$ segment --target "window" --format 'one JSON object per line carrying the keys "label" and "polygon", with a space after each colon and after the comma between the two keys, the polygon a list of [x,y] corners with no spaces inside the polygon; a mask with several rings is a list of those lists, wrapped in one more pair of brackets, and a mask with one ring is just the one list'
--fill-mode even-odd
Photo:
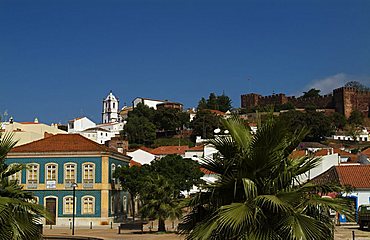
{"label": "window", "polygon": [[46,187],[47,189],[51,189],[56,188],[57,180],[57,164],[53,163],[46,164],[46,168],[45,166],[46,172],[45,171],[46,178],[45,176],[46,182]]}
{"label": "window", "polygon": [[19,185],[21,182],[21,171],[19,171],[9,176],[8,179],[10,181],[16,181]]}
{"label": "window", "polygon": [[115,103],[113,103],[113,110],[115,107]]}
{"label": "window", "polygon": [[76,182],[76,163],[66,163],[64,166],[64,180],[66,187],[71,187],[72,184]]}
{"label": "window", "polygon": [[27,167],[27,188],[32,189],[33,189],[37,188],[39,176],[39,166],[40,165],[32,163],[34,164],[28,164]]}
{"label": "window", "polygon": [[125,195],[123,198],[123,209],[125,213],[127,210],[127,198]]}
{"label": "window", "polygon": [[87,163],[83,164],[83,187],[86,188],[93,188],[94,178],[94,164],[92,163]]}
{"label": "window", "polygon": [[114,174],[116,167],[114,163],[112,164],[111,165],[111,178],[113,181],[114,182],[115,181]]}
{"label": "window", "polygon": [[95,206],[93,205],[95,205],[94,201],[95,201],[94,197],[90,196],[86,196],[82,198],[82,214],[94,214],[95,210]]}
{"label": "window", "polygon": [[63,214],[73,214],[73,196],[67,196],[63,198]]}

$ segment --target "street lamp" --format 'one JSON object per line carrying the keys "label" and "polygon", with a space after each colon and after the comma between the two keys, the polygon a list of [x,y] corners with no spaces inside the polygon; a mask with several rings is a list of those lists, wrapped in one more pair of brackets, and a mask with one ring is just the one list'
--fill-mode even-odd
{"label": "street lamp", "polygon": [[73,202],[72,200],[73,205],[73,209],[72,212],[73,210],[72,223],[72,235],[74,235],[74,231],[75,215],[75,190],[78,185],[76,184],[78,183],[74,183],[72,184],[73,192]]}

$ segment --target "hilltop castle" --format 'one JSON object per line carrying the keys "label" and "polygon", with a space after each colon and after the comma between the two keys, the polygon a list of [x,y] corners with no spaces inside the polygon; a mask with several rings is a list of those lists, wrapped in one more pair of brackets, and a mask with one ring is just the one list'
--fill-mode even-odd
{"label": "hilltop castle", "polygon": [[241,107],[249,109],[258,106],[277,105],[281,105],[289,103],[293,104],[297,108],[304,108],[309,105],[313,105],[321,109],[333,109],[337,112],[344,114],[348,118],[353,110],[358,110],[362,112],[367,117],[369,113],[370,103],[370,91],[361,91],[356,88],[348,87],[340,87],[342,88],[335,89],[332,94],[325,95],[317,97],[306,98],[291,96],[287,96],[281,93],[267,96],[263,96],[255,93],[245,94],[241,95]]}

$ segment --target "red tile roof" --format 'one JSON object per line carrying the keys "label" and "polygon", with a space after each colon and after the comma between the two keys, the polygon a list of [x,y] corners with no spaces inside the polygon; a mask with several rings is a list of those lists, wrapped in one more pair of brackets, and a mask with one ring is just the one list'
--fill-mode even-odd
{"label": "red tile roof", "polygon": [[356,163],[358,159],[358,156],[355,154],[349,153],[340,149],[338,149],[334,148],[334,153],[338,153],[339,156],[343,157],[347,157],[349,158],[349,162],[346,163]]}
{"label": "red tile roof", "polygon": [[334,166],[325,172],[313,179],[312,181],[318,183],[324,183],[333,182],[338,183],[344,186],[348,185],[358,189],[370,189],[370,165],[344,165],[340,166]]}
{"label": "red tile roof", "polygon": [[120,153],[115,150],[99,144],[82,136],[78,134],[58,134],[39,140],[26,144],[16,147],[11,150],[11,153],[23,153],[46,152],[109,152]]}
{"label": "red tile roof", "polygon": [[225,115],[225,113],[221,111],[217,110],[214,110],[213,109],[209,110],[209,111],[217,115],[221,116]]}
{"label": "red tile roof", "polygon": [[187,146],[163,146],[150,150],[151,153],[155,155],[166,155],[175,154],[184,155],[186,150],[189,150],[189,147]]}
{"label": "red tile roof", "polygon": [[200,168],[201,172],[202,172],[207,175],[213,174],[217,174],[214,172],[209,170],[202,167]]}
{"label": "red tile roof", "polygon": [[294,159],[295,158],[300,158],[306,156],[306,154],[305,150],[297,150],[293,151],[290,155],[290,158]]}
{"label": "red tile roof", "polygon": [[143,165],[141,164],[140,163],[133,160],[130,160],[129,166],[132,167],[132,166],[136,166],[140,167]]}
{"label": "red tile roof", "polygon": [[198,145],[200,146],[196,146],[188,149],[187,151],[203,151],[204,149],[204,145]]}
{"label": "red tile roof", "polygon": [[365,155],[370,156],[370,148],[365,149],[364,151],[360,152]]}

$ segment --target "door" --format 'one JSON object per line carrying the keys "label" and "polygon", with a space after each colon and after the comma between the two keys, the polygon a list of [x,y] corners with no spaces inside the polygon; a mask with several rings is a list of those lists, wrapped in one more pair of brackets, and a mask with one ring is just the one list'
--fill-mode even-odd
{"label": "door", "polygon": [[46,225],[55,225],[56,223],[56,198],[46,198],[46,209],[50,214],[51,219],[46,221]]}

